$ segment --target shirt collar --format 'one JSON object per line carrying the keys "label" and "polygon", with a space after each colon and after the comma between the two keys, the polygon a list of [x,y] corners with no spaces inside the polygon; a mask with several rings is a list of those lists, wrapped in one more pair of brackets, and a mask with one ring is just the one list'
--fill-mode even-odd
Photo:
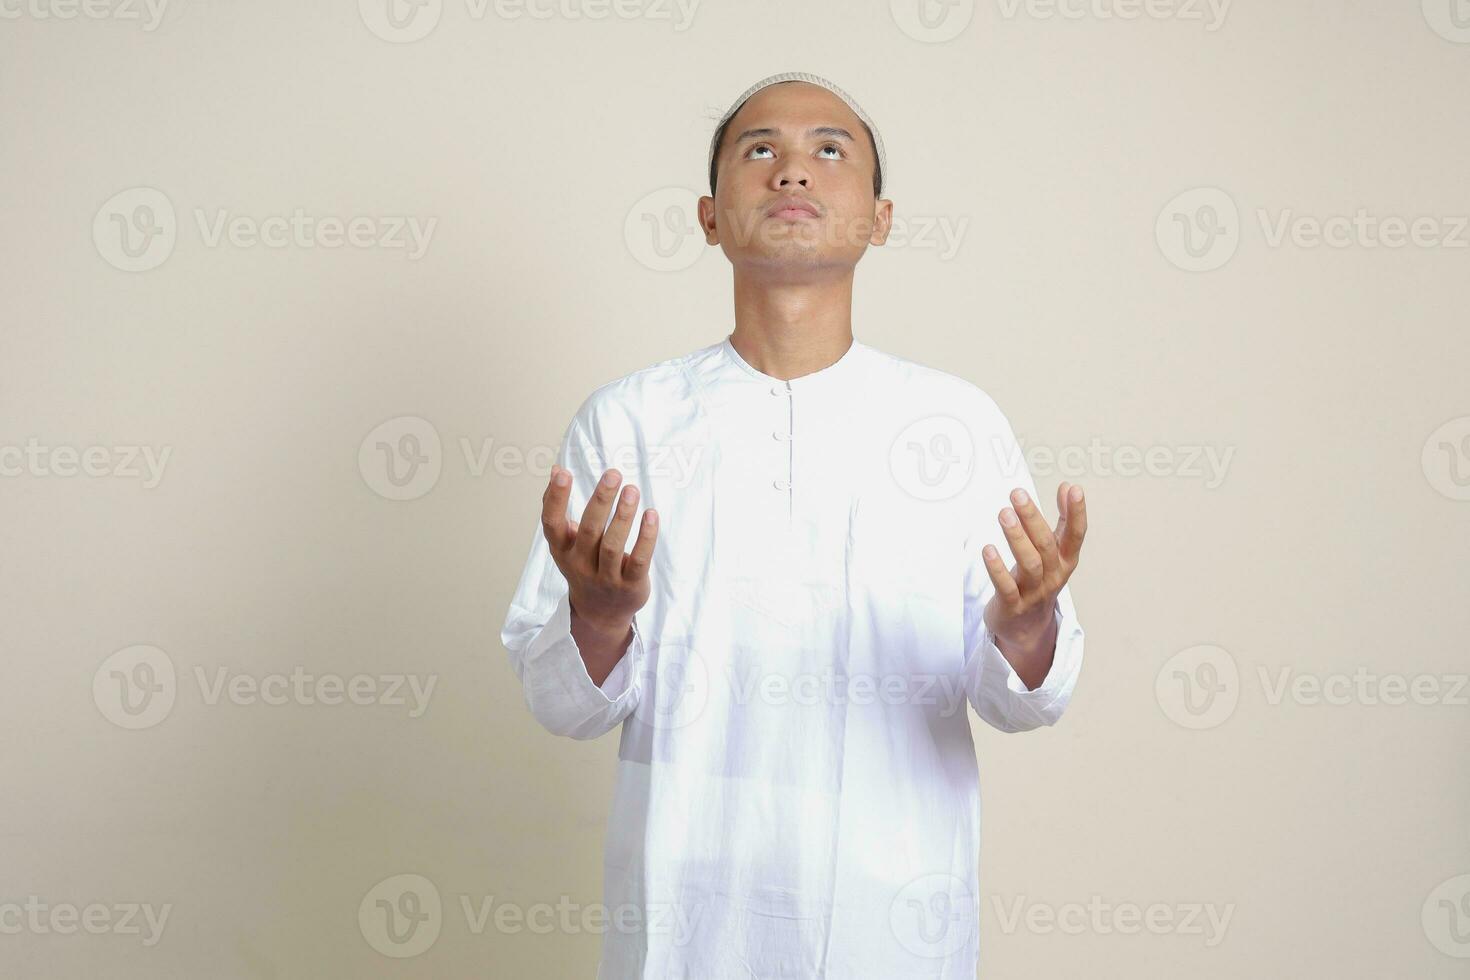
{"label": "shirt collar", "polygon": [[840,380],[852,374],[856,369],[857,362],[866,348],[854,338],[849,347],[835,362],[816,371],[788,380],[779,379],[761,372],[744,360],[736,350],[731,342],[732,333],[727,335],[719,346],[728,363],[754,380],[773,386],[789,386],[793,390],[809,389],[831,382]]}

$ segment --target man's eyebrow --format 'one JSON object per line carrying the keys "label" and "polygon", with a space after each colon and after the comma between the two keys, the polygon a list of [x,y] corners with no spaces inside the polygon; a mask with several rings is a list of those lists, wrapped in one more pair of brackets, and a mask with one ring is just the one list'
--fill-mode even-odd
{"label": "man's eyebrow", "polygon": [[[808,130],[807,136],[843,139],[853,143],[854,138],[850,132],[843,128],[832,126],[818,126]],[[744,141],[779,136],[782,132],[778,129],[768,127],[744,130],[735,140],[732,145],[736,145]]]}

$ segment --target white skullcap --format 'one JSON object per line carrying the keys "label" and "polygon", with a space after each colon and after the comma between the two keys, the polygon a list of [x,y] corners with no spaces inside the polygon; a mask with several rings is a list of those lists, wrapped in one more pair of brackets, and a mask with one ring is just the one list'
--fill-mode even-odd
{"label": "white skullcap", "polygon": [[813,74],[802,72],[785,72],[770,76],[757,82],[740,95],[719,120],[710,143],[706,171],[713,167],[716,149],[715,139],[725,124],[753,94],[771,85],[783,82],[798,81],[805,82],[825,88],[840,98],[867,127],[871,133],[876,152],[879,169],[883,182],[887,183],[888,173],[883,142],[875,124],[853,98],[832,82]]}

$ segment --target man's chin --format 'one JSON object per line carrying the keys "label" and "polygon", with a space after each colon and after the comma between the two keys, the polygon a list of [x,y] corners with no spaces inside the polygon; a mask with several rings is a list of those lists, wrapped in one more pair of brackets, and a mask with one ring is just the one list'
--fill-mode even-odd
{"label": "man's chin", "polygon": [[823,248],[817,242],[792,242],[788,243],[777,243],[762,249],[748,251],[735,263],[768,278],[800,277],[816,271],[851,270],[855,263],[851,256]]}

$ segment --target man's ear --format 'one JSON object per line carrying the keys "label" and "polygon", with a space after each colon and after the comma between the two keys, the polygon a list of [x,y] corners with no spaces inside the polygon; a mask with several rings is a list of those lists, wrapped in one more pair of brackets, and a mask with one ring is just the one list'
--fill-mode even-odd
{"label": "man's ear", "polygon": [[708,245],[718,245],[719,241],[715,218],[714,201],[713,197],[706,195],[699,198],[697,204],[697,212],[699,224],[704,232]]}
{"label": "man's ear", "polygon": [[870,245],[883,245],[890,233],[892,220],[893,202],[888,199],[879,199],[875,204],[875,209],[873,233],[870,237]]}

